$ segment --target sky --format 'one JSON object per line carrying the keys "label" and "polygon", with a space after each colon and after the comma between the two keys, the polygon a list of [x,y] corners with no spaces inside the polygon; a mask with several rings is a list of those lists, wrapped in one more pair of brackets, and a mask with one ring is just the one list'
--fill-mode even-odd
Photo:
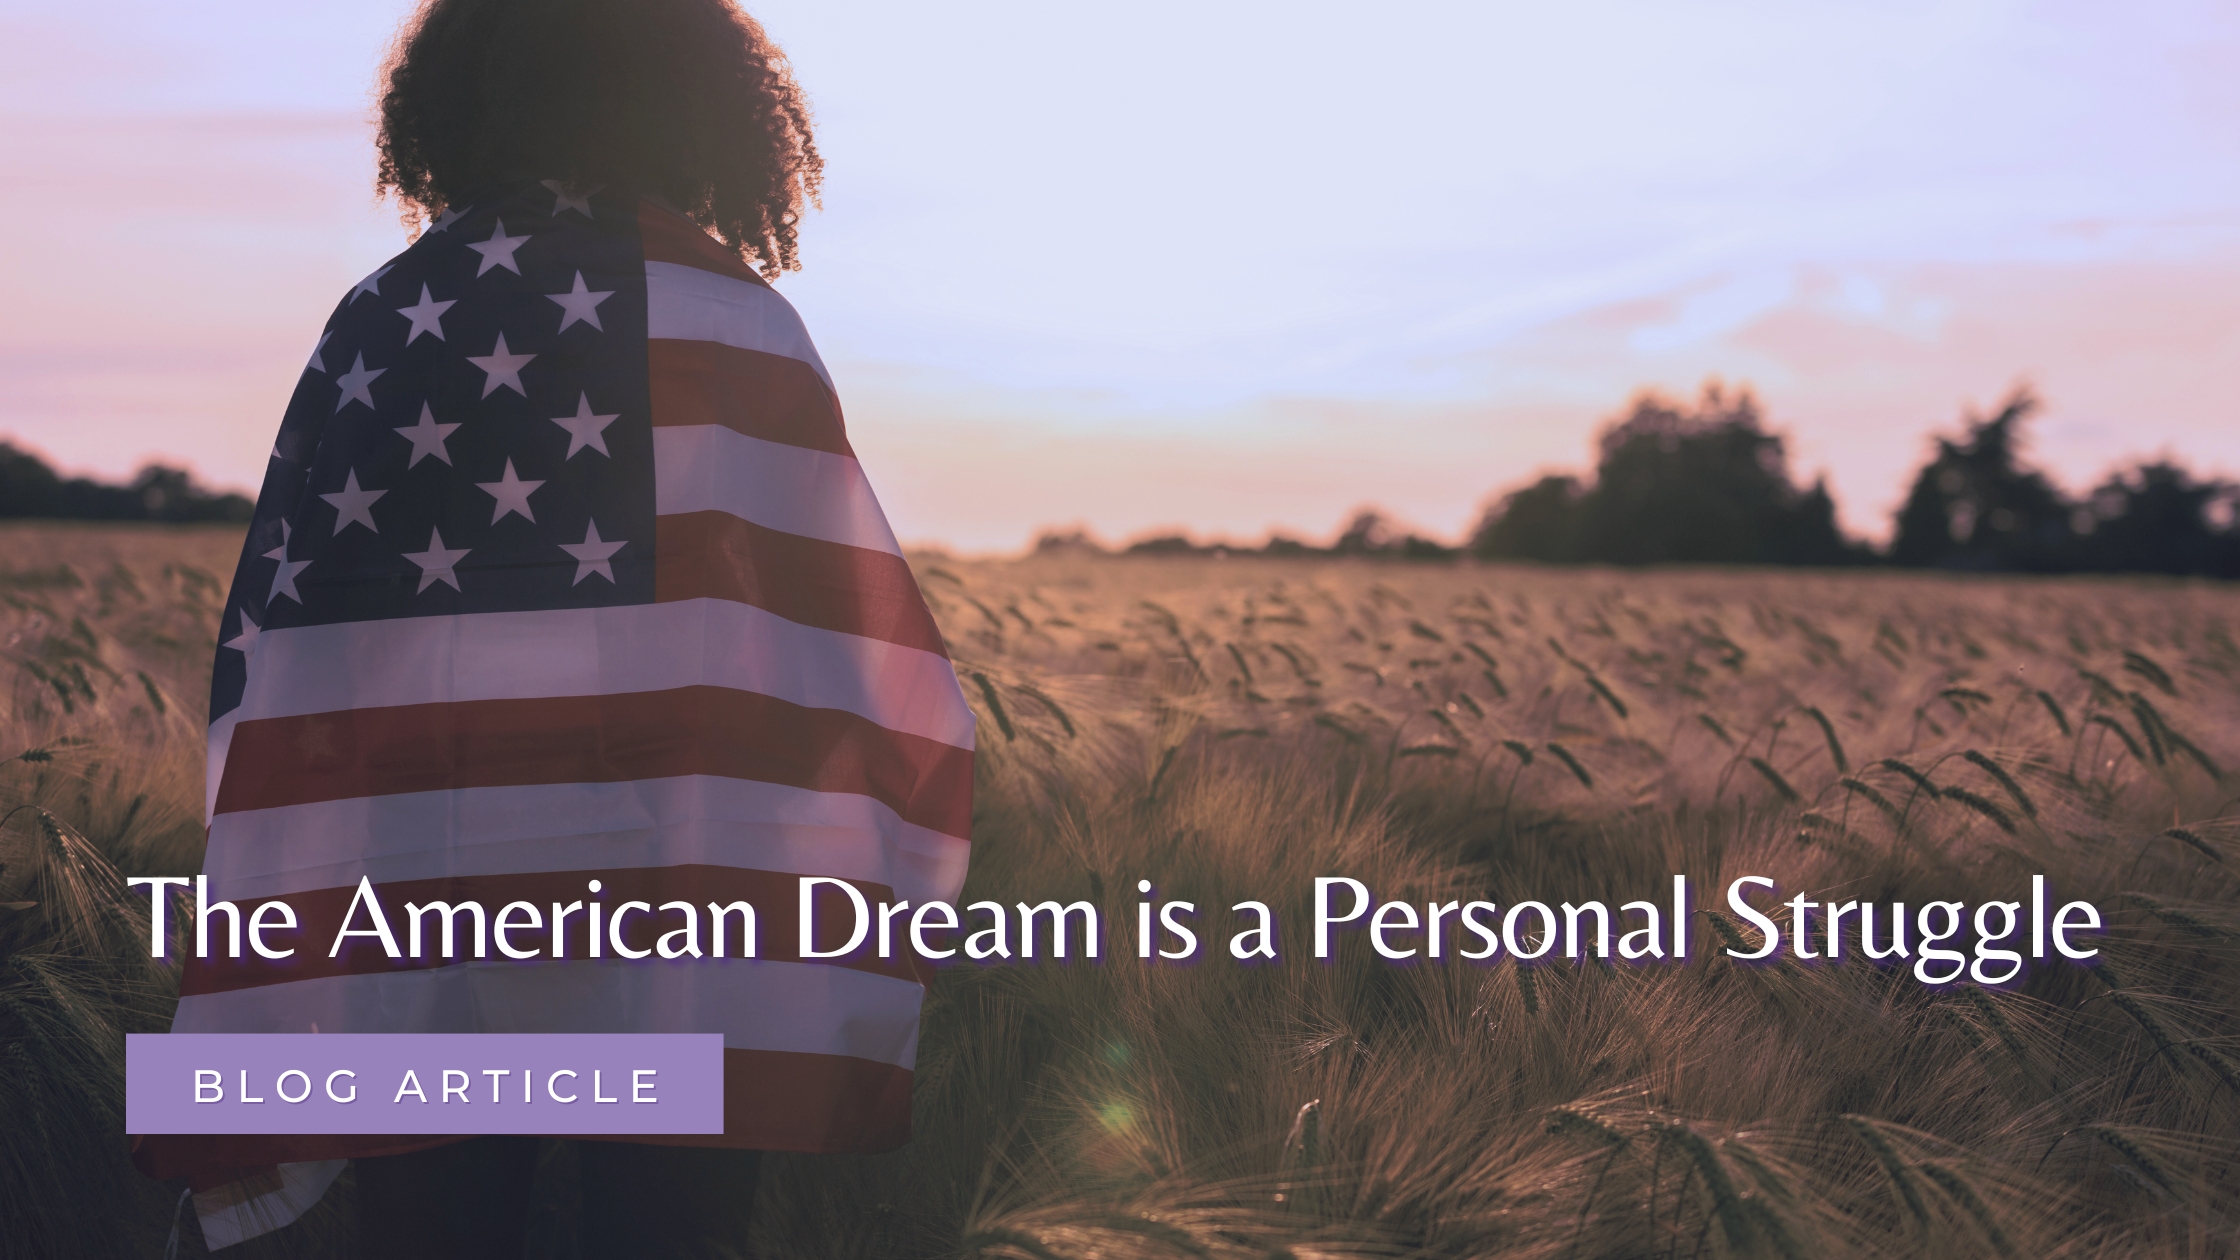
{"label": "sky", "polygon": [[[1085,528],[1109,542],[1165,531],[1251,542],[1273,530],[1321,540],[1369,503],[1436,537],[1463,536],[1491,497],[1547,471],[1586,471],[1595,434],[1642,388],[1690,398],[1710,377],[1753,387],[1803,479],[1826,475],[1850,530],[1879,538],[1931,440],[2026,382],[2045,399],[2030,454],[2080,491],[2118,461],[2174,454],[2204,471],[2240,477],[2240,8],[2217,3],[1954,0],[1699,0],[1338,4],[1144,0],[1125,6],[785,0],[752,5],[810,93],[827,168],[823,207],[803,229],[804,270],[781,281],[831,366],[857,449],[901,537],[972,552],[1017,550],[1045,527]],[[0,1],[0,434],[76,473],[121,477],[154,458],[219,485],[254,489],[292,385],[334,301],[407,242],[396,208],[373,200],[370,108],[379,58],[410,5],[396,0]]]}

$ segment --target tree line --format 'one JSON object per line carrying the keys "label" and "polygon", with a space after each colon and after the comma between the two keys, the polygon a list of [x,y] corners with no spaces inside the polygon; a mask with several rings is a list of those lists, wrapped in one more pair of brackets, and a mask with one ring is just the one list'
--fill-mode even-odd
{"label": "tree line", "polygon": [[[2027,387],[2015,390],[1993,415],[1964,417],[1958,435],[1939,435],[1895,517],[1891,543],[1880,549],[1841,531],[1824,478],[1801,486],[1791,472],[1784,438],[1766,429],[1758,400],[1747,387],[1730,392],[1714,381],[1691,406],[1646,391],[1598,435],[1594,475],[1550,474],[1495,498],[1461,547],[1398,531],[1380,511],[1359,512],[1330,548],[1278,536],[1262,548],[1197,545],[1178,535],[1143,539],[1124,549],[1127,554],[1239,553],[1445,559],[1467,554],[1480,559],[1631,566],[1686,564],[1849,566],[1869,565],[2039,573],[2131,572],[2240,578],[2240,484],[2201,476],[2170,460],[2141,461],[2111,471],[2085,495],[2072,497],[2021,455],[2023,429],[2040,404]],[[1094,546],[1079,534],[1044,534],[1037,550],[1056,551]]]}
{"label": "tree line", "polygon": [[[1121,549],[1131,555],[1242,554],[1443,560],[1458,557],[1563,564],[1869,565],[2035,573],[2136,572],[2240,578],[2240,483],[2197,475],[2172,459],[2143,460],[2112,470],[2082,496],[2072,496],[2022,456],[2023,429],[2041,404],[2027,388],[2016,389],[1991,416],[1965,415],[1957,434],[1939,435],[1897,513],[1890,544],[1880,549],[1841,531],[1824,478],[1802,487],[1792,474],[1783,437],[1766,429],[1760,404],[1747,387],[1731,392],[1713,381],[1690,406],[1644,391],[1598,436],[1593,476],[1551,474],[1496,497],[1460,546],[1405,531],[1377,509],[1358,512],[1329,547],[1278,534],[1259,548],[1195,543],[1180,534],[1143,538]],[[245,495],[205,490],[183,470],[150,463],[125,484],[62,477],[35,455],[0,441],[0,518],[246,523],[254,505]],[[1037,552],[1102,551],[1085,533],[1043,533]]]}
{"label": "tree line", "polygon": [[2170,460],[2141,461],[2109,472],[2088,493],[2074,498],[2021,455],[2023,428],[2041,404],[2027,388],[2016,389],[1991,416],[1966,416],[1957,435],[1939,435],[1895,517],[1891,543],[1882,550],[1842,534],[1823,478],[1804,488],[1790,475],[1784,439],[1766,431],[1757,401],[1747,388],[1730,394],[1712,383],[1692,408],[1682,408],[1649,393],[1636,397],[1628,414],[1601,434],[1594,482],[1552,475],[1502,497],[1486,511],[1468,545],[1480,558],[1606,564],[1714,563],[1836,566],[1875,563],[1905,567],[2041,573],[2131,572],[2240,577],[2240,484],[2196,475]]}
{"label": "tree line", "polygon": [[250,499],[237,493],[213,492],[198,486],[186,471],[153,463],[142,468],[128,483],[114,484],[83,478],[63,478],[41,459],[7,442],[0,442],[0,519],[42,518],[71,520],[247,523],[254,507]]}

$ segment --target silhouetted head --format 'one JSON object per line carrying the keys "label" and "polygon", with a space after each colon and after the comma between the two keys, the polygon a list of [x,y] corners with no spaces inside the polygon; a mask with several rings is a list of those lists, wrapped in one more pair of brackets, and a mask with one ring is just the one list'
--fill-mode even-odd
{"label": "silhouetted head", "polygon": [[811,136],[808,107],[782,55],[755,21],[728,0],[428,0],[400,32],[385,68],[380,110],[378,190],[398,194],[415,214],[466,203],[486,189],[517,178],[627,187],[663,196],[769,275],[797,267],[796,228],[804,203],[817,197],[823,167]]}

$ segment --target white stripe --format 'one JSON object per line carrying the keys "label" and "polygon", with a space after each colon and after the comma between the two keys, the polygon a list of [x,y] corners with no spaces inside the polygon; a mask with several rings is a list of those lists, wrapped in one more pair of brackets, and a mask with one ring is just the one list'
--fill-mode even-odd
{"label": "white stripe", "polygon": [[215,720],[209,728],[206,761],[206,799],[205,820],[207,826],[215,815],[215,804],[220,786],[234,728],[238,720],[238,708]]}
{"label": "white stripe", "polygon": [[276,1167],[282,1184],[273,1189],[236,1202],[232,1183],[193,1196],[206,1247],[214,1251],[281,1228],[305,1215],[338,1176],[349,1161],[335,1160],[283,1163]]}
{"label": "white stripe", "polygon": [[377,882],[625,867],[644,868],[694,864],[857,879],[892,887],[899,899],[955,901],[963,883],[970,847],[967,841],[907,823],[872,798],[712,776],[683,776],[630,782],[469,788],[319,802],[219,815],[211,824],[205,866],[214,898],[240,900],[351,886],[367,875]]}
{"label": "white stripe", "polygon": [[467,962],[423,970],[324,977],[181,998],[172,1032],[498,1032],[721,1032],[727,1047],[847,1056],[910,1068],[913,1064],[922,988],[908,980],[828,964],[736,959],[664,962],[601,960]]}
{"label": "white stripe", "polygon": [[794,358],[808,363],[831,390],[832,380],[796,312],[782,296],[764,286],[683,264],[647,261],[644,266],[648,294],[648,338],[705,341]]}
{"label": "white stripe", "polygon": [[[891,730],[970,748],[973,719],[951,665],[936,653],[799,624],[750,605],[713,598],[664,603],[583,609],[384,619],[272,630],[258,636],[241,705],[221,722],[414,704],[632,693],[704,684],[767,695],[805,707],[847,711]],[[213,726],[213,761],[222,755]]]}
{"label": "white stripe", "polygon": [[654,427],[655,510],[659,515],[718,510],[785,533],[900,555],[900,549],[858,461],[852,457],[758,439],[719,425]]}

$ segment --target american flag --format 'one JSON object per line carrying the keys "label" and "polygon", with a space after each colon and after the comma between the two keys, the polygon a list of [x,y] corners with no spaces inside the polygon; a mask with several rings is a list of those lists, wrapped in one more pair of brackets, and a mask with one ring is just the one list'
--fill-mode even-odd
{"label": "american flag", "polygon": [[[506,188],[442,217],[412,246],[352,288],[329,319],[288,406],[223,618],[210,710],[208,876],[212,899],[287,898],[305,922],[290,960],[189,960],[174,1032],[722,1032],[726,1047],[726,1131],[719,1145],[799,1151],[880,1151],[904,1142],[924,973],[913,960],[801,961],[790,914],[798,875],[841,876],[874,899],[956,900],[967,862],[974,725],[940,636],[847,439],[829,376],[792,306],[689,220],[655,201],[547,181]],[[377,945],[324,955],[359,878],[371,877],[385,902],[573,900],[599,879],[605,901],[753,901],[760,915],[759,959],[390,961]],[[446,1139],[302,1137],[141,1139],[140,1162],[157,1176],[194,1176],[212,1242],[292,1218],[351,1156],[402,1152]],[[244,1191],[244,1171],[278,1169]]]}

